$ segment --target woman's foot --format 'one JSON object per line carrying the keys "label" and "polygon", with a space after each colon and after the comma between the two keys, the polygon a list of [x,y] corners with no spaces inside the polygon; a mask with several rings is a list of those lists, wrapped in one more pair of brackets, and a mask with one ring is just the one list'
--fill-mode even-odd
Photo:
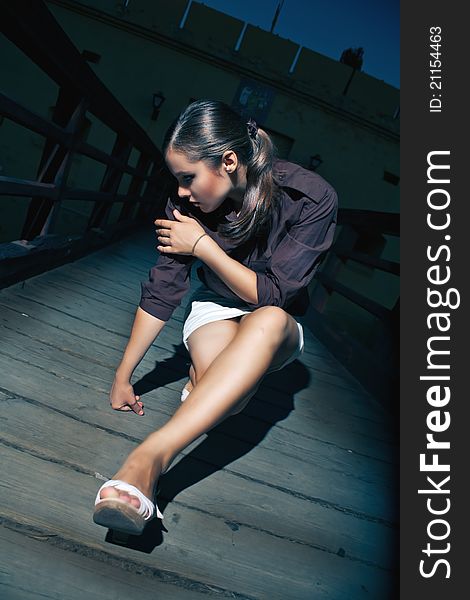
{"label": "woman's foot", "polygon": [[162,461],[152,451],[152,445],[144,442],[131,453],[123,465],[112,479],[102,485],[97,494],[93,516],[94,522],[104,527],[133,535],[141,535],[147,523],[155,516],[163,520],[163,516],[154,500],[154,494],[155,484],[160,474]]}
{"label": "woman's foot", "polygon": [[[153,501],[155,485],[161,472],[161,464],[155,458],[139,447],[131,453],[117,473],[111,478],[114,480],[120,480],[134,486],[144,494],[148,498]],[[125,502],[139,510],[140,504],[140,500],[129,493],[111,486],[101,490],[100,499],[118,499]]]}
{"label": "woman's foot", "polygon": [[181,401],[184,402],[188,396],[189,394],[194,388],[196,377],[195,371],[193,365],[191,364],[189,371],[189,378],[181,392]]}
{"label": "woman's foot", "polygon": [[191,381],[192,380],[188,380],[181,392],[181,402],[184,402],[188,396],[189,394],[193,389],[193,385]]}

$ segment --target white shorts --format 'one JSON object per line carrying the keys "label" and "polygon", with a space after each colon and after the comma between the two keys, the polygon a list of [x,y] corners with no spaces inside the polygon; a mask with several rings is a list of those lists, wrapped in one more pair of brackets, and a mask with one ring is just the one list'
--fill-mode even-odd
{"label": "white shorts", "polygon": [[[183,328],[183,342],[188,351],[188,337],[198,328],[212,322],[236,317],[253,312],[252,310],[236,307],[225,306],[211,300],[195,300],[189,303],[190,308],[190,312],[185,320]],[[299,343],[297,348],[287,360],[282,365],[275,369],[268,369],[267,373],[281,369],[291,362],[298,358],[303,353],[304,347],[304,338],[302,325],[296,321],[299,332]]]}

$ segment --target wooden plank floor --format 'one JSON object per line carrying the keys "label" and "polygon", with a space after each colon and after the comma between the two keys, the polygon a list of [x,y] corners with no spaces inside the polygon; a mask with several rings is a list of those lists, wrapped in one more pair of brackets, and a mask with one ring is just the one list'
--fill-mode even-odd
{"label": "wooden plank floor", "polygon": [[146,598],[180,599],[210,597],[246,599],[383,599],[395,597],[397,525],[395,480],[397,455],[390,417],[306,329],[306,349],[301,359],[267,378],[243,413],[230,419],[188,448],[161,481],[160,507],[165,514],[164,529],[154,520],[141,538],[119,539],[91,521],[94,497],[103,479],[111,477],[132,448],[173,414],[187,376],[189,357],[180,340],[184,305],[177,310],[134,374],[134,388],[145,403],[146,417],[112,411],[107,399],[114,372],[127,342],[140,293],[139,281],[144,280],[155,259],[153,233],[141,232],[96,253],[1,291],[0,398],[2,405],[1,543],[0,596],[3,600],[38,598],[76,599]]}

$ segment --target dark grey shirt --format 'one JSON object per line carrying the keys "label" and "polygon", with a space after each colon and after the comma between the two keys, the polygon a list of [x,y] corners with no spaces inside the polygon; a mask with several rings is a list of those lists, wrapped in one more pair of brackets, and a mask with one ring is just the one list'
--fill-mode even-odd
{"label": "dark grey shirt", "polygon": [[[258,304],[245,303],[251,309],[269,305],[279,306],[294,315],[304,311],[299,308],[306,287],[312,279],[322,256],[332,243],[337,217],[337,193],[319,174],[283,160],[275,160],[273,170],[274,181],[280,188],[279,201],[272,215],[270,230],[260,238],[240,245],[221,237],[216,230],[219,223],[236,219],[236,213],[230,200],[225,201],[215,213],[205,214],[185,200],[177,197],[168,199],[165,211],[168,219],[175,220],[172,211],[176,207],[181,213],[196,219],[204,229],[228,255],[256,272],[257,280]],[[156,264],[150,271],[148,281],[142,282],[141,308],[155,317],[167,321],[190,287],[189,276],[195,257],[186,255],[170,255],[160,254]],[[240,301],[238,297],[207,265],[203,264],[198,273],[207,287],[220,297]]]}

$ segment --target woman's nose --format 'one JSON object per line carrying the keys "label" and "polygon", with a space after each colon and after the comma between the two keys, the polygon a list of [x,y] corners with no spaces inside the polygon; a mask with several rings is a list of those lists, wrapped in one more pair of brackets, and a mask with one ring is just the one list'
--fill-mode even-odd
{"label": "woman's nose", "polygon": [[190,193],[188,189],[180,186],[178,188],[178,196],[181,197],[185,197],[190,196]]}

